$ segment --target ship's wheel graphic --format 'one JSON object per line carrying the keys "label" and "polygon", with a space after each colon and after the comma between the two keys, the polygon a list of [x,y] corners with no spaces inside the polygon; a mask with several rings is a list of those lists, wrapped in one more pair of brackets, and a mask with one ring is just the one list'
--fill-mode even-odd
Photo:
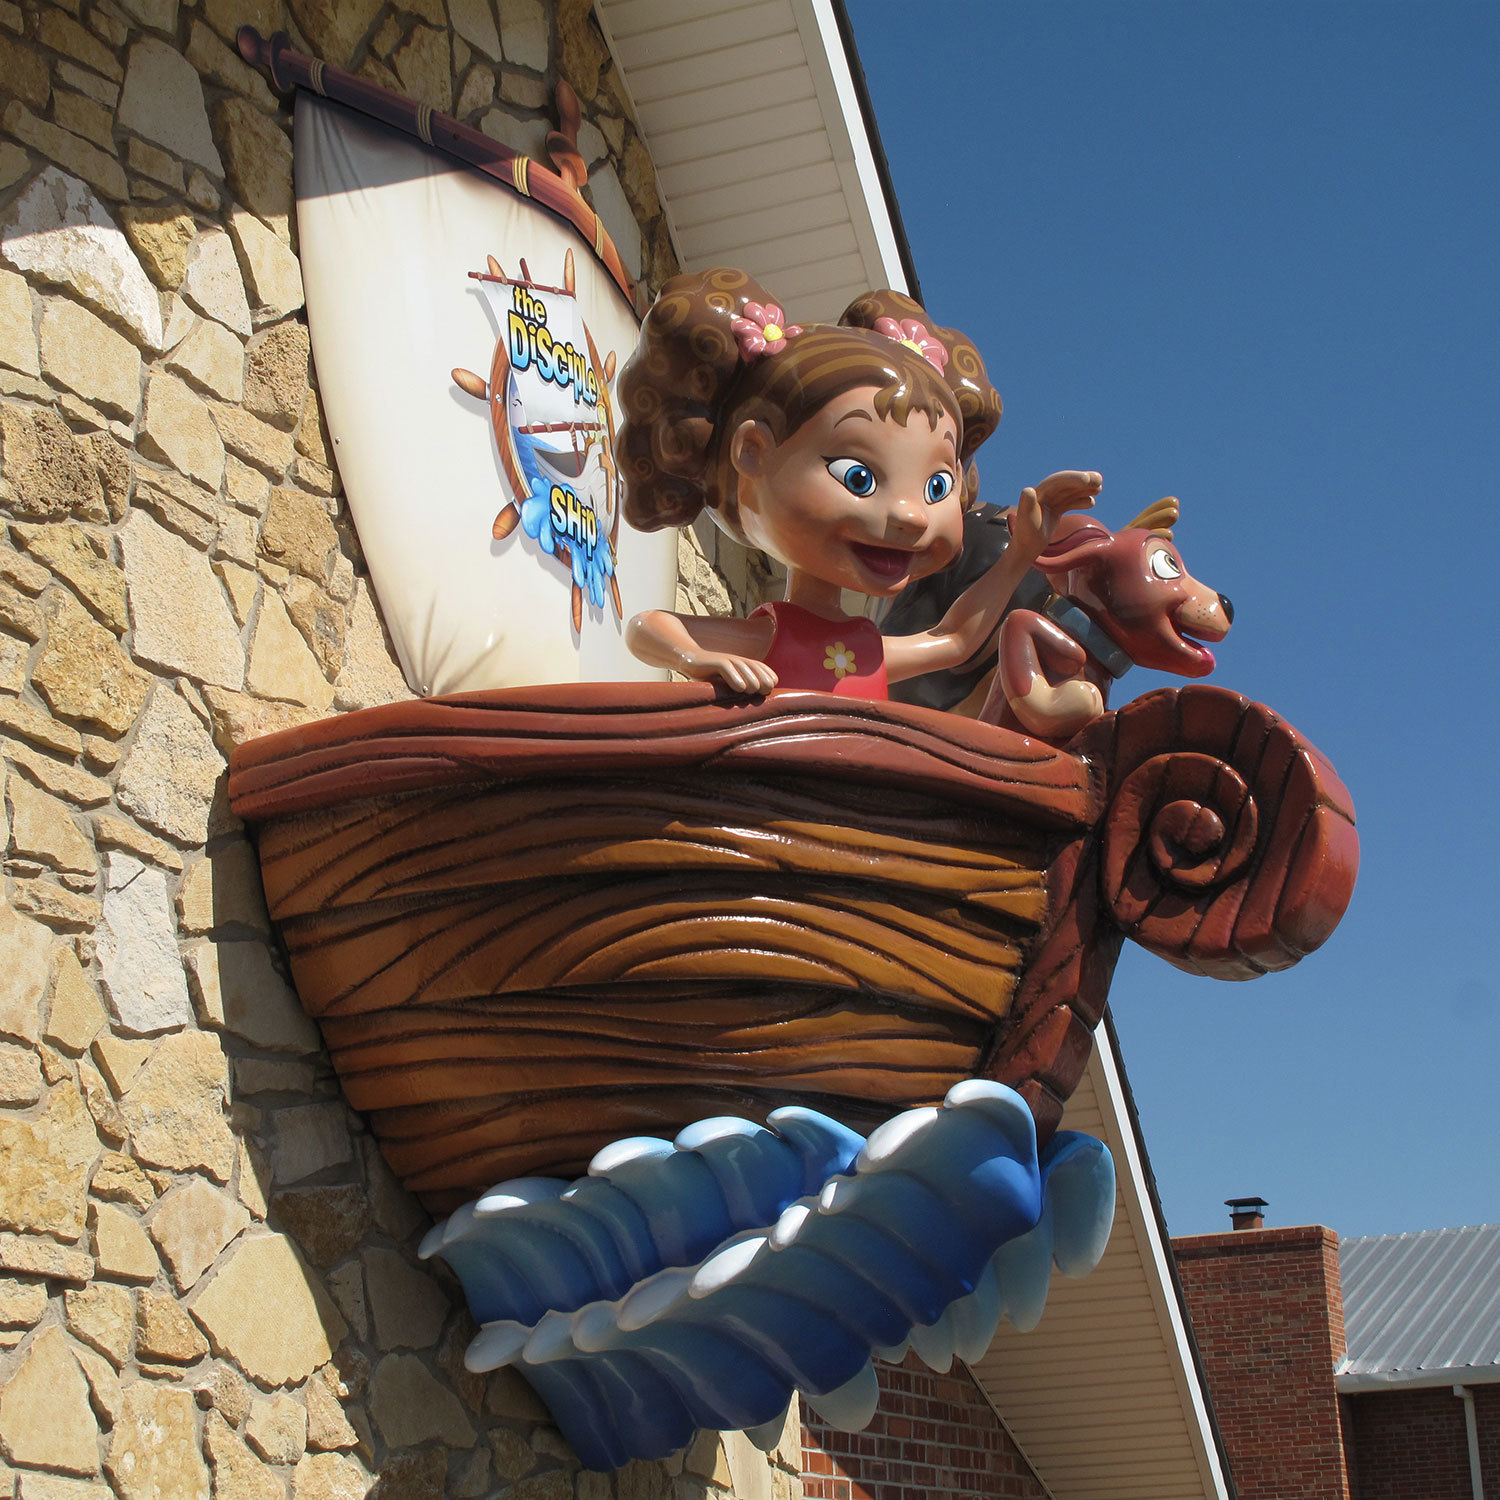
{"label": "ship's wheel graphic", "polygon": [[512,493],[493,520],[491,536],[501,542],[520,526],[572,573],[572,617],[575,633],[582,629],[585,596],[601,608],[607,594],[619,619],[623,612],[615,569],[621,509],[613,404],[609,388],[618,364],[613,349],[603,359],[577,305],[573,251],[565,252],[561,286],[537,283],[523,257],[519,276],[509,277],[493,255],[487,257],[487,271],[468,273],[489,290],[510,289],[510,301],[493,298],[500,325],[487,380],[467,369],[455,368],[451,376],[463,391],[487,403],[503,469]]}

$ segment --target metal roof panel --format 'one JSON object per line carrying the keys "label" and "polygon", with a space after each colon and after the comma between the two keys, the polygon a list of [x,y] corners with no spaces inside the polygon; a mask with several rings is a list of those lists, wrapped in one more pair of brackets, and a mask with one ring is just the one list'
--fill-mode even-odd
{"label": "metal roof panel", "polygon": [[821,132],[821,113],[817,100],[810,97],[793,103],[731,116],[714,123],[663,132],[653,138],[653,155],[659,174],[682,164],[725,155],[738,150],[761,149],[764,168],[774,173],[780,160],[780,142]]}
{"label": "metal roof panel", "polygon": [[686,62],[673,60],[626,70],[626,77],[650,146],[655,118],[651,110],[659,103],[673,101],[690,92],[695,93],[777,71],[793,71],[805,68],[806,60],[800,38],[795,31],[738,47],[729,47],[697,55]]}
{"label": "metal roof panel", "polygon": [[778,67],[769,72],[744,76],[731,83],[661,98],[653,103],[651,111],[656,130],[663,133],[708,124],[763,109],[778,107],[814,97],[813,81],[807,69]]}
{"label": "metal roof panel", "polygon": [[1348,1239],[1339,1244],[1348,1355],[1340,1370],[1341,1377],[1385,1379],[1397,1383],[1426,1375],[1478,1373],[1490,1379],[1500,1378],[1500,1224]]}
{"label": "metal roof panel", "polygon": [[[755,232],[755,204],[746,198],[742,187],[736,184],[717,184],[695,193],[682,195],[674,200],[674,215],[680,233],[703,227],[714,234],[735,215],[744,215],[740,240],[728,244],[752,242]],[[807,203],[819,199],[826,201],[840,220],[847,214],[847,208],[839,196],[840,182],[837,166],[830,160],[781,172],[776,181],[781,203]]]}

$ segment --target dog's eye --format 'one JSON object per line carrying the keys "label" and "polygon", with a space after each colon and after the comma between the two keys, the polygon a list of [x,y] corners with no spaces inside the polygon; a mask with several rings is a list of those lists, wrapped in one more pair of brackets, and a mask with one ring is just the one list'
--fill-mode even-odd
{"label": "dog's eye", "polygon": [[1159,549],[1151,553],[1149,560],[1150,571],[1157,577],[1166,580],[1180,578],[1184,570],[1170,551]]}

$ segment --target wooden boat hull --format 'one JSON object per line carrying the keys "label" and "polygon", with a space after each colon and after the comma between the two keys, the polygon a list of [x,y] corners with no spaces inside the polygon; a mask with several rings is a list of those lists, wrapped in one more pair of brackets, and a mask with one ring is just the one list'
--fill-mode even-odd
{"label": "wooden boat hull", "polygon": [[236,753],[229,788],[236,812],[257,826],[265,887],[303,1003],[320,1024],[350,1103],[367,1113],[392,1167],[438,1213],[511,1176],[576,1174],[599,1147],[628,1134],[665,1135],[711,1113],[761,1118],[778,1105],[801,1102],[865,1130],[903,1108],[937,1102],[956,1080],[985,1075],[1018,1087],[1049,1134],[1084,1066],[1122,938],[1128,933],[1178,965],[1232,978],[1286,966],[1326,938],[1348,901],[1358,857],[1349,798],[1325,762],[1270,712],[1214,687],[1159,693],[1107,716],[1065,751],[948,714],[793,691],[746,702],[691,683],[516,689],[378,708],[270,737]]}

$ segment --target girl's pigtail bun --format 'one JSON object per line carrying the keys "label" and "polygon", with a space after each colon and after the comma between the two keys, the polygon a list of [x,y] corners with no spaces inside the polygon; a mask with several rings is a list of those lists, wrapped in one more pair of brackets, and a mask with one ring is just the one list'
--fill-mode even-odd
{"label": "girl's pigtail bun", "polygon": [[929,337],[942,345],[948,357],[939,374],[957,400],[963,427],[960,456],[965,466],[965,499],[971,503],[978,491],[978,474],[972,459],[978,447],[994,432],[1002,413],[1001,397],[988,378],[982,358],[973,342],[959,330],[934,325],[924,307],[907,295],[891,290],[871,291],[848,306],[840,321],[847,326],[875,329],[880,319],[893,319],[898,325],[908,320],[920,323]]}
{"label": "girl's pigtail bun", "polygon": [[645,319],[636,351],[622,368],[617,388],[623,419],[619,446],[625,490],[625,517],[643,532],[690,524],[705,507],[717,508],[721,501],[715,436],[726,411],[726,399],[742,367],[741,350],[731,321],[749,301],[766,305],[775,299],[747,274],[730,268],[675,277],[667,282]]}

